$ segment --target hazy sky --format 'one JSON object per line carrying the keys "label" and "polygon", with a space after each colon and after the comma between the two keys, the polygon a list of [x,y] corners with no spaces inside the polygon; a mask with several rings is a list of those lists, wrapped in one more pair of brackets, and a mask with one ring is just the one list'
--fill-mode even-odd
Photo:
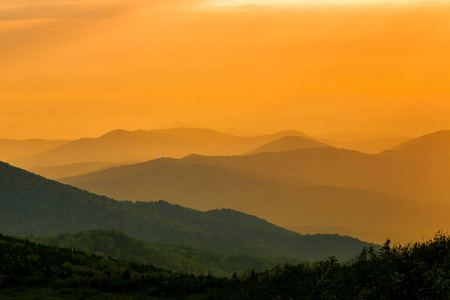
{"label": "hazy sky", "polygon": [[[200,1],[130,0],[0,0],[0,138],[73,138],[99,135],[115,128],[132,129],[149,129],[171,122],[188,122],[215,128],[236,127],[258,132],[271,132],[283,129],[296,129],[312,134],[339,131],[416,135],[450,127],[450,5],[442,1],[411,2],[399,1],[358,4],[332,5],[322,1],[308,1],[322,4],[297,6],[267,5],[268,0],[252,1],[234,1],[236,6],[222,7],[219,0]],[[249,3],[266,5],[245,5]]]}
{"label": "hazy sky", "polygon": [[[252,5],[291,5],[289,6],[296,5],[341,5],[356,4],[360,5],[373,4],[405,4],[421,2],[426,2],[422,0],[206,0],[202,5],[211,6],[229,6]],[[433,1],[436,3],[443,2],[445,1]]]}

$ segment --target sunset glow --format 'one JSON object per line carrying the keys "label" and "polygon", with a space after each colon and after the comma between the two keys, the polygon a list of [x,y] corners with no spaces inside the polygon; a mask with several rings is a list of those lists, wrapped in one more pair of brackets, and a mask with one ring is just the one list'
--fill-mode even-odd
{"label": "sunset glow", "polygon": [[2,299],[238,299],[441,299],[450,293],[450,11],[450,0],[0,0],[0,294]]}
{"label": "sunset glow", "polygon": [[211,128],[239,128],[257,132],[266,132],[290,128],[312,133],[325,133],[331,131],[361,131],[379,133],[415,135],[450,127],[450,88],[448,84],[450,64],[450,7],[445,4],[418,4],[402,5],[298,7],[294,9],[259,7],[211,9],[199,8],[197,1],[175,1],[168,4],[164,1],[46,1],[0,1],[0,129],[1,136],[12,138],[71,138],[100,135],[114,128],[135,129],[151,129],[170,122],[188,122]]}
{"label": "sunset glow", "polygon": [[279,5],[283,6],[290,5],[288,6],[301,5],[353,5],[390,4],[407,4],[415,2],[426,2],[423,0],[358,0],[252,0],[229,0],[231,1],[223,0],[208,0],[204,2],[204,5],[211,6],[231,6],[254,5],[268,5],[272,6]]}

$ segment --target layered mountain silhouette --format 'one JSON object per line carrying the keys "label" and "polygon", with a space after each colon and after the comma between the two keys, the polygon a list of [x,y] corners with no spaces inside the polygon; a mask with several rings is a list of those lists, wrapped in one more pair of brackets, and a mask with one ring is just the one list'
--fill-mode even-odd
{"label": "layered mountain silhouette", "polygon": [[[420,234],[434,233],[438,228],[449,225],[444,212],[448,211],[450,187],[449,131],[441,131],[420,137],[375,155],[370,155],[356,151],[334,148],[313,140],[299,132],[287,131],[272,135],[244,138],[202,129],[177,128],[179,129],[128,132],[115,131],[96,139],[86,139],[68,143],[35,156],[54,161],[52,156],[70,160],[85,160],[83,153],[86,149],[97,149],[96,155],[104,154],[103,160],[111,155],[117,158],[130,157],[140,152],[158,156],[167,149],[168,156],[175,156],[193,152],[210,151],[214,156],[190,155],[181,159],[159,159],[137,164],[95,172],[60,180],[66,183],[120,200],[153,201],[161,199],[203,211],[226,207],[257,215],[283,227],[294,228],[300,232],[338,232],[382,243],[386,235],[408,241]],[[56,168],[40,167],[32,170],[41,173],[49,170],[69,175],[75,174],[61,171],[79,166],[86,167],[90,164],[80,163]],[[108,166],[100,161],[92,170]],[[240,151],[252,144],[259,144],[248,151]],[[234,152],[240,154],[250,152],[255,154],[229,156]],[[217,155],[220,151],[227,152],[226,156]],[[79,146],[78,153],[72,151]],[[108,142],[113,150],[107,149]],[[117,141],[123,141],[116,148]]]}
{"label": "layered mountain silhouette", "polygon": [[419,161],[386,154],[371,155],[349,150],[323,147],[325,148],[307,148],[290,151],[273,153],[262,153],[248,156],[208,157],[192,155],[180,161],[190,164],[210,164],[243,171],[251,171],[289,183],[298,184],[298,183],[360,189],[426,203],[433,203],[450,204],[448,197],[450,182],[450,163],[444,159],[438,160],[425,158]]}
{"label": "layered mountain silhouette", "polygon": [[70,141],[65,140],[46,140],[40,139],[20,140],[4,139],[0,139],[0,161],[10,161],[16,158],[49,150],[56,147],[64,144]]}
{"label": "layered mountain silhouette", "polygon": [[244,154],[249,155],[267,152],[280,152],[305,148],[312,147],[310,148],[319,147],[331,147],[324,143],[316,141],[312,139],[299,136],[286,136],[271,142],[246,153]]}
{"label": "layered mountain silhouette", "polygon": [[193,153],[205,155],[235,155],[245,153],[274,140],[286,136],[306,136],[302,133],[297,131],[285,131],[269,135],[250,137],[240,137],[207,129],[189,128],[177,128],[173,129],[163,129],[146,131],[140,130],[135,131],[115,130],[97,138],[86,138],[70,142],[45,152],[30,155],[11,161],[15,165],[29,169],[33,167],[57,166],[88,162],[109,162],[120,163],[139,162],[162,157],[170,157],[179,158]]}
{"label": "layered mountain silhouette", "polygon": [[[203,210],[226,207],[257,215],[283,227],[300,229],[308,227],[313,232],[327,232],[327,228],[333,230],[338,227],[337,232],[354,236],[367,240],[381,242],[388,236],[406,241],[413,240],[417,233],[432,234],[444,224],[449,225],[444,212],[449,206],[433,206],[393,195],[366,190],[361,187],[376,189],[389,189],[401,183],[408,185],[408,178],[403,178],[409,170],[409,165],[397,164],[389,158],[378,157],[347,150],[328,148],[309,148],[294,151],[230,157],[207,157],[192,155],[182,159],[160,159],[138,164],[113,168],[76,177],[62,179],[62,181],[87,190],[121,200],[138,200],[151,201],[162,199],[185,206]],[[360,183],[360,188],[342,186]]]}
{"label": "layered mountain silhouette", "polygon": [[369,245],[354,238],[332,235],[310,235],[306,236],[278,227],[259,218],[232,210],[225,209],[202,212],[167,203],[163,201],[143,203],[137,202],[117,201],[80,190],[74,187],[52,181],[4,163],[0,163],[0,232],[10,235],[29,236],[43,236],[94,229],[116,229],[136,238],[155,243],[178,243],[227,255],[232,255],[246,253],[266,257],[290,257],[300,259],[319,259],[333,255],[341,259],[348,259],[359,252],[362,247]]}

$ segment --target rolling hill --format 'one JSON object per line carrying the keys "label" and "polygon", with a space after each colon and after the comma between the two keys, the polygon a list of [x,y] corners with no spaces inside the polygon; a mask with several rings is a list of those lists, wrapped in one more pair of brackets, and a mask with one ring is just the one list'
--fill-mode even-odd
{"label": "rolling hill", "polygon": [[146,131],[140,130],[135,131],[115,130],[97,138],[86,138],[70,142],[45,152],[25,156],[11,161],[15,165],[29,169],[33,167],[57,166],[89,162],[105,162],[122,163],[139,162],[162,157],[172,157],[179,158],[193,153],[207,155],[231,155],[242,154],[281,137],[298,135],[305,136],[299,131],[285,131],[269,135],[250,137],[240,137],[207,129],[187,128],[176,128],[174,129],[163,129]]}
{"label": "rolling hill", "polygon": [[430,163],[437,161],[450,160],[450,130],[444,130],[425,135],[403,143],[389,150],[380,153],[380,155],[391,156],[402,159],[406,159],[416,161],[424,161]]}
{"label": "rolling hill", "polygon": [[271,142],[249,152],[245,153],[245,155],[249,155],[267,152],[279,152],[311,147],[311,148],[318,147],[330,147],[329,145],[307,138],[300,136],[286,136]]}
{"label": "rolling hill", "polygon": [[[190,155],[182,159],[172,161],[180,165],[211,165],[228,169],[253,173],[280,182],[298,185],[320,185],[360,189],[400,197],[415,196],[415,189],[420,187],[419,183],[425,175],[420,168],[412,165],[408,162],[385,156],[376,156],[348,150],[328,147],[320,148],[306,148],[289,151],[240,156],[210,156]],[[118,176],[123,178],[127,172],[147,172],[147,164],[135,164],[133,168],[128,168],[110,169],[60,180],[65,183],[85,183],[91,181],[103,181],[103,175],[107,179]],[[158,167],[160,163],[155,162],[148,165]],[[412,183],[416,184],[412,188]]]}
{"label": "rolling hill", "polygon": [[75,249],[48,246],[32,242],[27,239],[8,236],[0,234],[0,299],[7,299],[142,299],[199,299],[210,298],[203,293],[222,287],[230,280],[210,276],[175,273],[169,270],[163,270],[151,265],[140,264],[135,261],[124,261],[95,255]]}
{"label": "rolling hill", "polygon": [[212,274],[215,276],[230,276],[236,272],[241,273],[253,269],[259,271],[263,271],[270,268],[288,263],[296,263],[300,262],[292,259],[270,259],[246,254],[227,256],[218,253],[212,252],[177,244],[156,244],[148,243],[138,239],[133,238],[121,232],[114,230],[91,230],[89,231],[74,233],[67,233],[56,236],[37,238],[32,238],[32,240],[41,244],[57,247],[69,248],[76,249],[104,257],[110,257],[126,261],[133,261],[148,265],[152,265],[163,269],[187,274],[204,275]]}
{"label": "rolling hill", "polygon": [[[346,263],[341,263],[332,257],[314,263],[288,264],[259,272],[252,270],[226,278],[210,276],[176,273],[133,261],[122,261],[91,254],[75,249],[41,245],[22,238],[0,235],[0,291],[2,299],[184,299],[286,299],[302,298],[323,299],[335,298],[340,299],[366,298],[371,299],[446,299],[450,292],[448,284],[450,263],[450,236],[439,231],[433,239],[409,245],[391,245],[389,239],[378,251],[370,247],[364,248],[356,258]],[[127,237],[117,232],[90,231],[90,232],[62,237],[61,241],[78,240],[83,245],[90,242],[97,244],[114,244],[116,239],[124,241],[126,246]],[[139,256],[141,248],[133,241],[133,246],[138,246],[137,251],[132,253]]]}
{"label": "rolling hill", "polygon": [[136,238],[153,243],[178,243],[227,255],[248,254],[272,258],[289,257],[300,259],[315,260],[333,255],[342,260],[348,259],[357,254],[362,247],[368,244],[353,238],[334,235],[302,235],[276,226],[254,216],[227,209],[202,212],[161,201],[155,202],[131,202],[117,201],[80,190],[74,187],[52,181],[1,162],[0,164],[0,232],[11,235],[28,236],[44,236],[78,232],[93,229],[116,229]]}
{"label": "rolling hill", "polygon": [[370,155],[354,151],[328,147],[330,148],[307,148],[290,151],[273,153],[263,153],[247,156],[209,157],[192,155],[180,160],[180,163],[214,165],[244,171],[248,171],[271,177],[279,181],[295,184],[321,185],[359,189],[388,195],[399,198],[404,198],[423,203],[436,203],[450,205],[448,197],[450,190],[450,160],[442,158],[438,160],[434,159],[412,160],[406,157],[384,154]]}
{"label": "rolling hill", "polygon": [[[98,194],[105,195],[119,200],[150,201],[165,199],[173,203],[204,211],[225,207],[256,215],[285,228],[292,228],[305,233],[301,228],[307,228],[312,233],[338,233],[348,235],[375,242],[383,242],[387,236],[405,241],[417,239],[417,232],[430,235],[443,226],[449,224],[443,211],[448,207],[442,206],[436,207],[384,194],[359,189],[320,185],[312,185],[298,178],[282,180],[285,176],[270,176],[271,174],[282,175],[283,169],[293,165],[283,165],[277,161],[254,160],[265,154],[251,156],[239,157],[206,157],[190,156],[183,159],[160,159],[133,165],[119,167],[65,179],[61,181]],[[291,171],[300,170],[299,166],[306,167],[307,159]],[[346,151],[334,149],[332,153],[341,153]],[[242,164],[234,165],[235,160],[239,160]],[[296,153],[286,152],[283,155],[293,155]],[[228,162],[227,167],[221,166],[224,162]],[[298,179],[297,184],[293,183],[294,179]],[[340,163],[336,168],[345,165]],[[263,175],[261,170],[267,170]],[[252,166],[258,167],[250,170]]]}

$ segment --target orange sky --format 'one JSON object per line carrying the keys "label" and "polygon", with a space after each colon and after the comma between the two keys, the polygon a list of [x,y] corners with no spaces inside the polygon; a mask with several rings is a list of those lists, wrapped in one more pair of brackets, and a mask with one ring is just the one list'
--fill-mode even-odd
{"label": "orange sky", "polygon": [[99,135],[115,128],[132,129],[150,129],[169,122],[190,122],[214,128],[236,127],[258,132],[271,132],[283,129],[297,129],[311,134],[339,131],[416,135],[450,127],[450,5],[432,1],[404,4],[333,5],[265,6],[210,7],[202,1],[177,0],[173,1],[125,0],[0,0],[0,138],[74,138]]}

